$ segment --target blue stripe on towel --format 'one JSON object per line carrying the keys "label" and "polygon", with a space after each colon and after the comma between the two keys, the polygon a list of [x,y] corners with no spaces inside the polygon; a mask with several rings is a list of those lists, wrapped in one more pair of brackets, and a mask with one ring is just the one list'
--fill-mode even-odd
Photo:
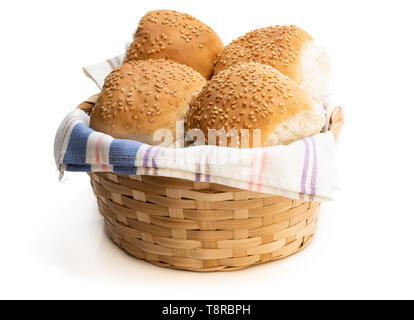
{"label": "blue stripe on towel", "polygon": [[66,171],[83,172],[90,172],[91,170],[91,165],[87,164],[67,164],[66,167]]}
{"label": "blue stripe on towel", "polygon": [[[137,151],[141,146],[143,144],[137,141],[122,139],[124,140],[114,139],[110,145],[109,158],[109,163],[114,166],[131,167],[135,167],[135,160]],[[115,167],[114,170],[115,172]]]}
{"label": "blue stripe on towel", "polygon": [[83,123],[78,123],[73,127],[68,144],[63,161],[63,163],[70,164],[85,164],[86,160],[86,151],[87,143],[89,136],[94,131]]}
{"label": "blue stripe on towel", "polygon": [[113,167],[113,172],[117,174],[133,175],[137,175],[136,174],[137,169],[134,167],[116,166]]}

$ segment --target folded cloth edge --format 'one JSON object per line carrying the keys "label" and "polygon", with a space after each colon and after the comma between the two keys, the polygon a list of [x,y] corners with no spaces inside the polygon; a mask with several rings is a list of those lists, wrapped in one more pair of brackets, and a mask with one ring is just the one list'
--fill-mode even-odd
{"label": "folded cloth edge", "polygon": [[[242,189],[247,189],[254,191],[274,194],[300,200],[327,201],[332,200],[331,193],[328,189],[332,190],[332,186],[329,188],[325,185],[324,189],[312,194],[302,193],[295,191],[290,191],[279,186],[270,186],[263,182],[258,184],[254,183],[247,184],[246,180],[240,181],[232,176],[217,176],[214,172],[218,173],[216,169],[207,175],[210,182],[229,186]],[[67,170],[67,165],[62,159],[66,153],[70,137],[70,133],[75,126],[80,123],[89,127],[89,116],[81,110],[76,109],[66,116],[59,128],[56,135],[54,148],[55,160],[62,180],[63,172]],[[148,161],[148,165],[144,165],[143,156],[136,154],[135,159],[142,164],[138,165],[136,164],[131,167],[125,167],[125,172],[132,172],[124,174],[139,174],[154,175],[186,179],[193,181],[201,181],[194,178],[196,176],[206,176],[202,169],[197,173],[193,168],[192,163],[188,166],[183,166],[185,170],[169,167],[156,167],[156,174],[153,174],[154,167],[150,164],[152,160]],[[100,172],[104,171],[101,166],[94,165],[93,162],[84,162],[85,167],[89,165],[90,169],[81,169],[82,165],[80,164],[78,169],[69,171],[85,171]],[[327,132],[319,135],[326,137],[324,141],[332,141],[332,146],[334,139],[331,132]],[[266,148],[258,148],[255,150],[270,149],[290,148],[290,146],[275,146]],[[107,163],[109,172],[113,172],[114,167],[111,163]],[[158,147],[150,146],[144,144],[146,149]],[[222,149],[233,149],[224,147],[215,147]],[[300,140],[296,145],[302,145]],[[209,148],[215,146],[203,146]],[[225,150],[230,153],[233,150]],[[254,150],[252,149],[247,149],[243,151]],[[94,131],[97,135],[101,133]],[[183,151],[189,148],[182,148]],[[78,165],[74,163],[73,167]]]}

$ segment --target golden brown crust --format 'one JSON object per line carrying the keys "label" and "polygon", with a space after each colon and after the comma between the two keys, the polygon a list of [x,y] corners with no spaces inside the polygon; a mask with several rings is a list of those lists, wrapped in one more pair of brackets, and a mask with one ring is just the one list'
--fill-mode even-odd
{"label": "golden brown crust", "polygon": [[308,41],[312,40],[311,36],[297,26],[276,26],[264,28],[252,31],[237,39],[232,42],[222,50],[216,62],[214,69],[214,75],[226,68],[239,62],[255,62],[269,65],[275,68],[296,82],[301,83],[302,79],[302,74],[300,62],[300,57],[302,49]]}
{"label": "golden brown crust", "polygon": [[96,105],[91,115],[90,127],[98,131],[106,133],[116,138],[125,139],[133,139],[154,145],[152,138],[155,131],[161,128],[170,130],[175,135],[176,120],[184,120],[185,115],[188,110],[190,101],[194,95],[199,92],[206,82],[204,78],[190,67],[168,60],[153,60],[149,59],[126,63],[114,70],[107,76],[101,93],[98,98]]}
{"label": "golden brown crust", "polygon": [[[228,132],[234,128],[240,133],[240,129],[250,129],[250,138],[253,138],[253,129],[261,129],[261,145],[263,146],[275,128],[303,111],[311,110],[313,105],[312,99],[298,84],[270,66],[256,63],[241,63],[230,67],[214,76],[204,88],[197,98],[192,101],[186,120],[185,131],[197,128],[202,130],[206,138],[207,144],[208,129],[224,129]],[[250,147],[252,147],[252,139],[250,139]]]}
{"label": "golden brown crust", "polygon": [[207,79],[211,78],[215,61],[219,52],[223,49],[223,43],[217,34],[208,26],[191,16],[187,14],[169,10],[158,10],[149,12],[141,19],[137,30],[134,36],[134,41],[127,50],[126,61],[142,60],[147,59],[169,59],[184,64],[193,68]]}

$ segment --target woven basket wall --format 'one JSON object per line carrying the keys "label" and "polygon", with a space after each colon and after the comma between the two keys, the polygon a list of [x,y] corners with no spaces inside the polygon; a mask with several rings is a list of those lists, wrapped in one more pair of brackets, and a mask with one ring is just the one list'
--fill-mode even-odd
{"label": "woven basket wall", "polygon": [[[105,221],[107,233],[117,245],[133,256],[160,266],[197,271],[224,271],[241,269],[252,265],[286,257],[304,248],[314,235],[321,203],[295,200],[266,194],[232,188],[216,184],[153,176],[131,176],[108,173],[89,173],[93,189],[97,198],[99,210]],[[332,115],[331,132],[337,137],[344,121],[339,107]],[[94,97],[78,106],[85,111],[90,111],[96,101]]]}

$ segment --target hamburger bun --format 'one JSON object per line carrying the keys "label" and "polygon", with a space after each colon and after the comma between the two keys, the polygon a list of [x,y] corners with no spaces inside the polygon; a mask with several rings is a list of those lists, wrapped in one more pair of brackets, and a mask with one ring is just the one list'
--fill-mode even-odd
{"label": "hamburger bun", "polygon": [[235,40],[225,47],[219,55],[214,68],[214,75],[230,66],[242,62],[255,62],[270,65],[290,78],[295,81],[312,95],[316,99],[320,101],[327,95],[330,70],[330,64],[328,56],[325,50],[316,44],[309,34],[297,26],[292,25],[290,26],[276,26],[264,28],[252,31]]}
{"label": "hamburger bun", "polygon": [[116,138],[137,140],[152,145],[159,144],[159,141],[155,141],[153,135],[159,129],[166,129],[171,131],[173,135],[173,141],[175,141],[176,121],[183,121],[189,108],[190,101],[205,85],[206,81],[200,74],[189,67],[169,60],[150,60],[127,62],[111,72],[106,78],[102,91],[92,112],[90,120],[90,127],[98,131],[106,133]]}
{"label": "hamburger bun", "polygon": [[187,14],[169,10],[155,10],[147,13],[141,20],[134,36],[134,40],[127,50],[126,61],[132,61],[148,59],[169,59],[191,67],[197,71],[207,79],[210,79],[213,73],[214,62],[218,54],[223,49],[223,44],[220,38],[210,27],[193,17]]}
{"label": "hamburger bun", "polygon": [[[215,75],[191,104],[186,121],[186,131],[193,129],[200,129],[204,134],[206,145],[208,137],[208,129],[218,130],[223,129],[227,132],[227,144],[234,137],[237,144],[229,146],[244,147],[242,142],[241,129],[249,129],[249,147],[255,147],[288,144],[302,138],[319,133],[325,123],[325,116],[323,107],[319,104],[304,90],[295,82],[271,66],[255,63],[239,63],[224,70]],[[259,145],[253,141],[255,128],[261,130]],[[235,136],[230,133],[232,129],[238,130]]]}

